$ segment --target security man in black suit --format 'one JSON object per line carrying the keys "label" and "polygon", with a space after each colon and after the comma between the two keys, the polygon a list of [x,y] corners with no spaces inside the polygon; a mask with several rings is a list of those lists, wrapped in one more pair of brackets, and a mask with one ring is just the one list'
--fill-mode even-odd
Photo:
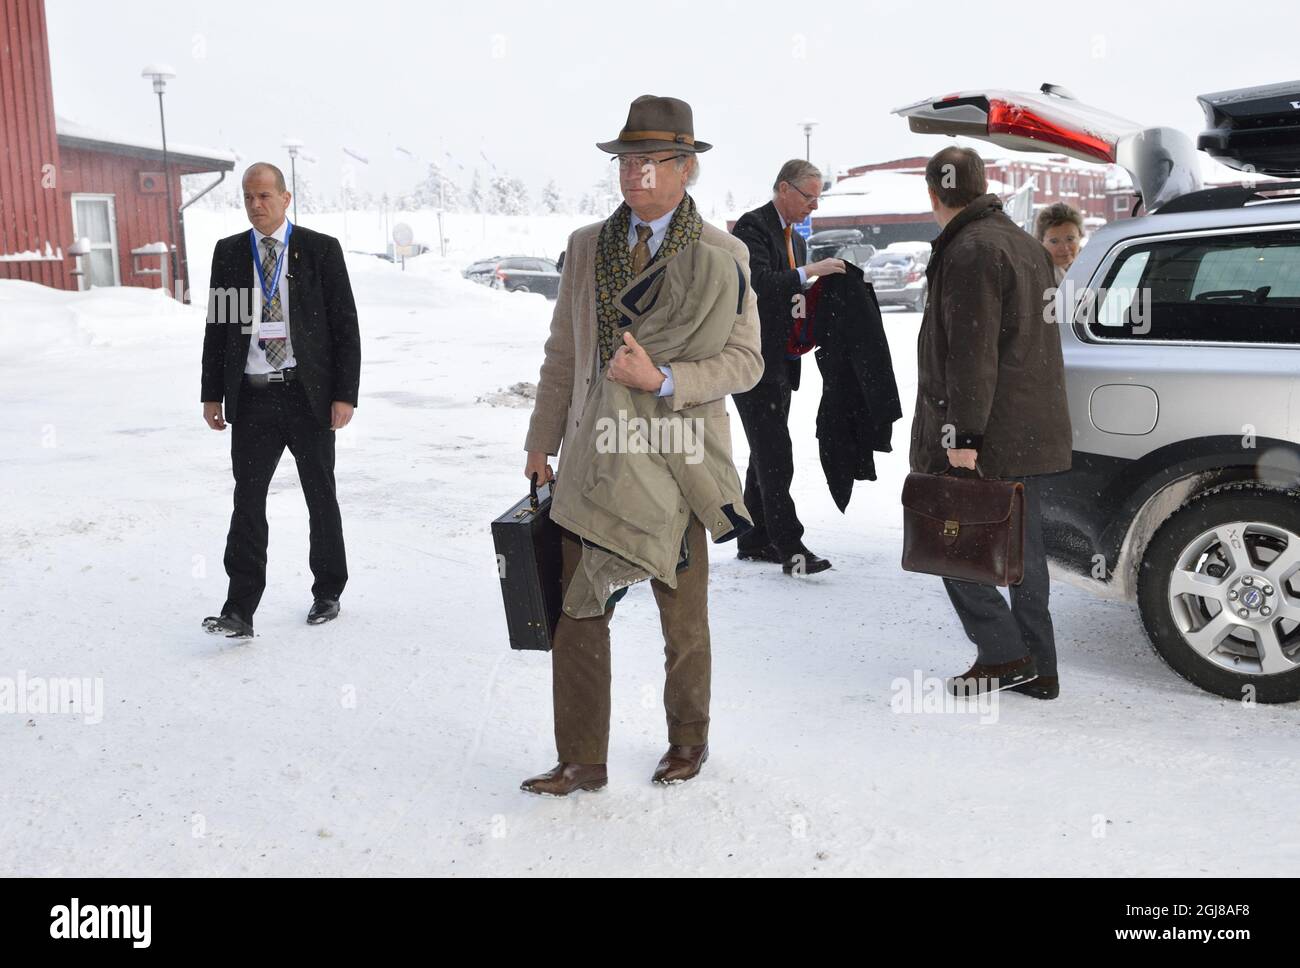
{"label": "security man in black suit", "polygon": [[796,159],[786,162],[777,174],[772,202],[743,215],[731,231],[748,246],[751,281],[757,295],[762,335],[763,377],[752,390],[733,396],[751,450],[743,499],[755,527],[738,541],[739,559],[781,563],[786,574],[814,574],[832,567],[829,561],[811,552],[802,542],[803,531],[790,492],[794,466],[788,420],[792,391],[799,389],[800,358],[788,350],[799,296],[815,277],[844,271],[844,261],[830,257],[806,266],[806,241],[793,228],[817,208],[823,182],[821,172],[807,161]]}
{"label": "security man in black suit", "polygon": [[312,625],[335,619],[348,574],[334,475],[335,432],[349,423],[358,398],[360,351],[358,317],[341,247],[337,239],[291,224],[285,216],[291,200],[281,170],[266,162],[249,166],[242,179],[244,202],[252,230],[218,241],[214,251],[202,365],[203,418],[213,430],[224,431],[227,420],[232,424],[231,457],[235,482],[234,505],[224,559],[230,587],[220,615],[203,620],[208,631],[234,637],[251,637],[253,617],[265,587],[268,534],[266,503],[269,484],[285,447],[293,454],[309,512],[313,603],[306,619]]}

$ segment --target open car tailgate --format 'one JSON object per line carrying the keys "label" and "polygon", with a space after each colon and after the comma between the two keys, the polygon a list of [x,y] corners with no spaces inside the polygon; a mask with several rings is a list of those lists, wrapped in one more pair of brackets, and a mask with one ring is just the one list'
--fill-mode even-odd
{"label": "open car tailgate", "polygon": [[1195,147],[1187,136],[1173,128],[1152,128],[1084,104],[1047,84],[1037,93],[997,90],[967,91],[915,102],[892,112],[908,119],[910,129],[917,133],[957,135],[985,141],[1013,150],[1057,153],[1091,162],[1117,164],[1127,169],[1148,210],[1202,187]]}

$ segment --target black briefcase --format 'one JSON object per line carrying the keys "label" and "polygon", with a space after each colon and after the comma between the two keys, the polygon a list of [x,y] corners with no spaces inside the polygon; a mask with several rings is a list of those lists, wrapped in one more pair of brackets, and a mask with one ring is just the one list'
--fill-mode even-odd
{"label": "black briefcase", "polygon": [[562,607],[561,556],[561,528],[550,520],[551,487],[549,483],[539,488],[534,474],[529,495],[491,523],[511,649],[550,651],[554,631]]}

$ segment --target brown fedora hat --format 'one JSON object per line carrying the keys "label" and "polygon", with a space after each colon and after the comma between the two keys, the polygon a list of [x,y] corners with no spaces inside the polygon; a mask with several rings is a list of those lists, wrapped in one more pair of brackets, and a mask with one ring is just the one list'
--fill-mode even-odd
{"label": "brown fedora hat", "polygon": [[666,150],[677,150],[696,153],[709,150],[713,145],[694,139],[692,109],[688,103],[678,98],[641,95],[631,103],[625,125],[615,140],[596,144],[601,150],[613,154]]}

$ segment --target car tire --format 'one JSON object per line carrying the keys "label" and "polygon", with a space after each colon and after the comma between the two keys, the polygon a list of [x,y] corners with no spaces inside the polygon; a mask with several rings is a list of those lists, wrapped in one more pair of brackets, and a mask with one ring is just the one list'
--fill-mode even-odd
{"label": "car tire", "polygon": [[1155,650],[1174,671],[1202,689],[1230,699],[1275,703],[1300,701],[1300,492],[1246,482],[1223,485],[1196,496],[1168,518],[1147,546],[1138,574],[1138,601],[1142,619]]}
{"label": "car tire", "polygon": [[521,285],[516,286],[509,291],[513,292],[531,292],[530,288],[526,285],[521,284]]}

